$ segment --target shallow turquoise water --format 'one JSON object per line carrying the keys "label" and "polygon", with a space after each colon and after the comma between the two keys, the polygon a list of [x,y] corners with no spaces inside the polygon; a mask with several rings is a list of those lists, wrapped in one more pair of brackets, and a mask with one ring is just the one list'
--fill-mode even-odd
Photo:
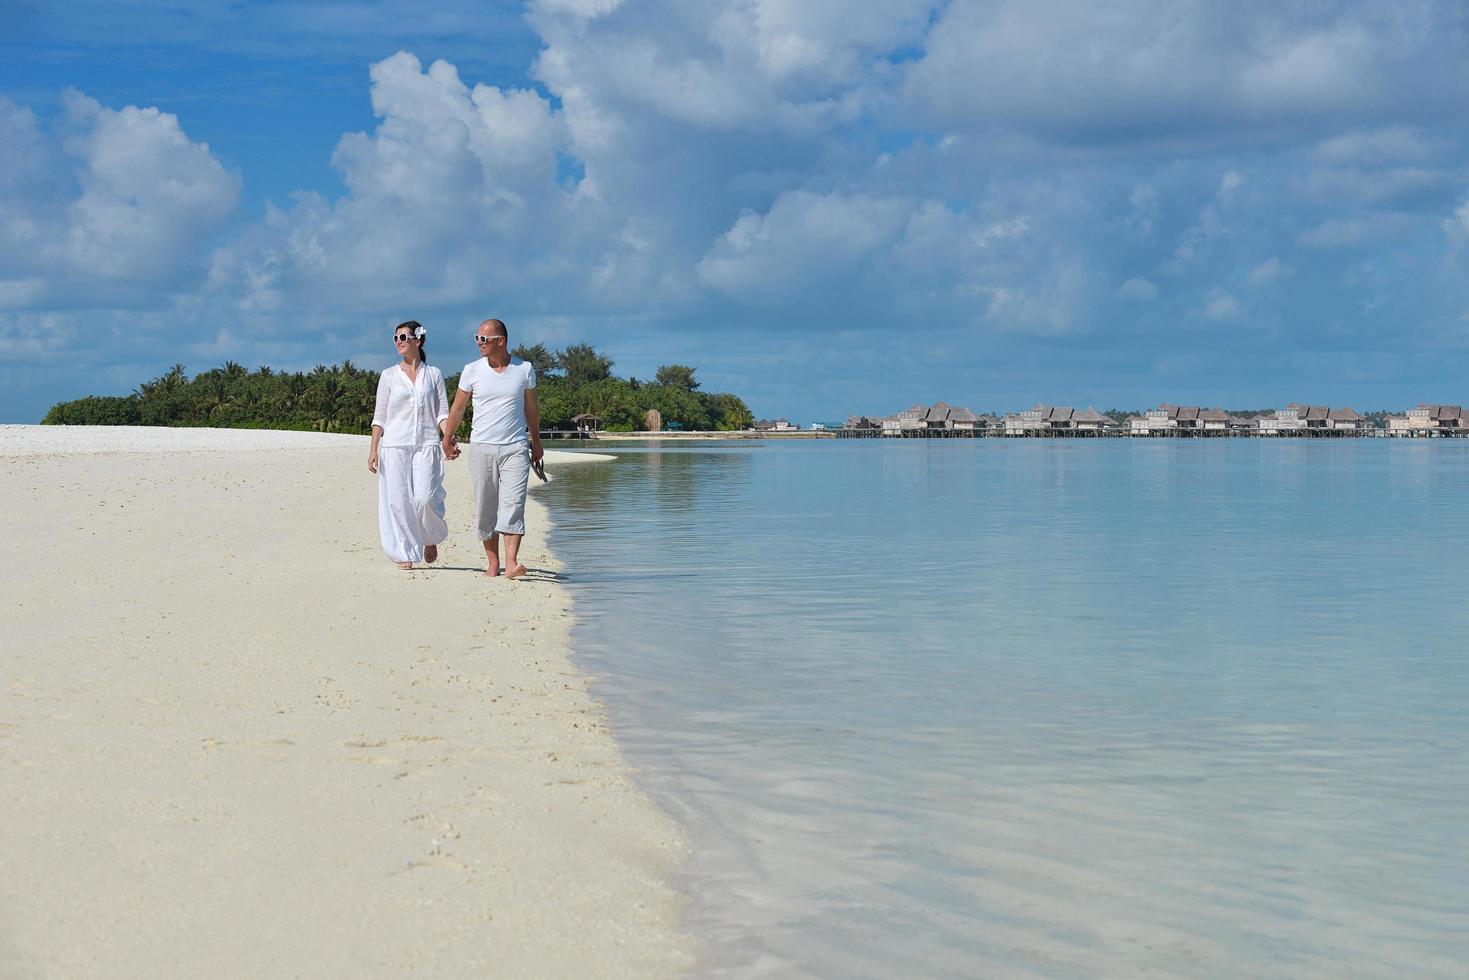
{"label": "shallow turquoise water", "polygon": [[690,828],[695,852],[682,882],[694,897],[689,926],[706,941],[700,976],[935,977],[1014,976],[1469,976],[1469,441],[964,441],[614,446],[615,464],[565,468],[545,491],[580,617],[574,643],[645,786]]}

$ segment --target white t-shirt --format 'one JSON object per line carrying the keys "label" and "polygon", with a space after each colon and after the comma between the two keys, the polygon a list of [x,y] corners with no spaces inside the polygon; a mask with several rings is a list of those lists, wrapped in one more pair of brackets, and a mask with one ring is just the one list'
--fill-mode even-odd
{"label": "white t-shirt", "polygon": [[383,428],[382,447],[410,447],[434,443],[440,440],[439,425],[449,416],[443,376],[439,368],[420,363],[415,380],[410,380],[401,365],[395,365],[382,372],[377,389],[374,416],[371,425]]}
{"label": "white t-shirt", "polygon": [[513,355],[509,364],[502,372],[495,371],[484,357],[466,365],[460,377],[459,389],[469,392],[472,397],[473,411],[471,442],[476,444],[509,445],[528,442],[527,421],[525,411],[525,391],[536,387],[533,365]]}

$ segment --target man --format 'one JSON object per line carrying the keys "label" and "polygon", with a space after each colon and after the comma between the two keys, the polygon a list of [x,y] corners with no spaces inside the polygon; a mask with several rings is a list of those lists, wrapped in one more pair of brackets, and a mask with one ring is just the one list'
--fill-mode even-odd
{"label": "man", "polygon": [[499,538],[505,537],[505,576],[510,579],[525,575],[526,567],[518,561],[518,552],[524,532],[524,508],[531,462],[539,462],[544,455],[539,434],[539,413],[535,393],[536,377],[531,364],[509,353],[507,325],[497,319],[487,319],[478,326],[474,339],[482,356],[464,367],[446,426],[442,444],[446,459],[456,459],[460,453],[454,436],[471,396],[474,404],[469,457],[478,531],[487,556],[487,576],[494,577],[500,573]]}

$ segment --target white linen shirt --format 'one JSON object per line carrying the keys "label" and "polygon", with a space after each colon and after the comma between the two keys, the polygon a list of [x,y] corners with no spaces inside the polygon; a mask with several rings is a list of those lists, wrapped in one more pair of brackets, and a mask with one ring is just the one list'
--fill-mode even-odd
{"label": "white linen shirt", "polygon": [[413,447],[440,441],[439,424],[449,417],[444,377],[438,368],[420,363],[415,380],[410,380],[400,363],[382,371],[377,390],[375,412],[371,425],[383,428],[382,447]]}

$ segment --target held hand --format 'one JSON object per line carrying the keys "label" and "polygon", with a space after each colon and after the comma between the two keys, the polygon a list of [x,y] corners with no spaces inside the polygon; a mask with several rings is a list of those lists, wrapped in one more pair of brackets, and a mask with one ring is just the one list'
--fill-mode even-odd
{"label": "held hand", "polygon": [[456,460],[460,454],[456,440],[451,436],[445,438],[441,444],[441,448],[447,460]]}
{"label": "held hand", "polygon": [[368,461],[368,468],[371,473],[376,474],[378,471],[378,454],[376,449],[370,450]]}

